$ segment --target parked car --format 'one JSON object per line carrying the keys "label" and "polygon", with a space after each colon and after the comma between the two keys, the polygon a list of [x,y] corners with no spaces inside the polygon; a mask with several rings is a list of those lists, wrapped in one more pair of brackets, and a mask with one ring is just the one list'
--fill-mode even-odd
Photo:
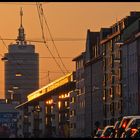
{"label": "parked car", "polygon": [[93,137],[96,138],[100,138],[102,134],[103,130],[99,129],[96,133],[97,134]]}
{"label": "parked car", "polygon": [[121,121],[116,121],[114,125],[113,130],[111,133],[110,138],[114,138],[116,133],[117,133],[119,126]]}
{"label": "parked car", "polygon": [[140,127],[138,127],[136,131],[132,134],[130,138],[140,138]]}
{"label": "parked car", "polygon": [[112,133],[113,129],[114,126],[106,126],[104,129],[100,138],[109,138],[111,133]]}
{"label": "parked car", "polygon": [[117,132],[115,136],[115,138],[120,138],[122,134],[125,130],[125,129],[127,126],[127,125],[131,119],[135,117],[140,117],[138,116],[124,116],[122,119]]}
{"label": "parked car", "polygon": [[132,134],[136,131],[139,126],[140,128],[140,116],[139,116],[132,118],[127,125],[124,132],[122,134],[121,138],[130,138]]}

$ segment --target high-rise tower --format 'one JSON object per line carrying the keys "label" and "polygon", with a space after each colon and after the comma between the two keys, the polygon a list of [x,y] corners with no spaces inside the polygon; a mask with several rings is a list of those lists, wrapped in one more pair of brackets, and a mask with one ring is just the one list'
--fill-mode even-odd
{"label": "high-rise tower", "polygon": [[23,12],[21,7],[20,14],[20,26],[18,30],[18,35],[17,40],[15,44],[10,44],[8,47],[8,53],[5,54],[5,57],[9,60],[5,62],[5,98],[9,100],[20,101],[20,102],[25,101],[28,94],[39,88],[39,54],[37,53],[35,53],[35,46],[27,43],[25,39],[24,29],[22,24]]}

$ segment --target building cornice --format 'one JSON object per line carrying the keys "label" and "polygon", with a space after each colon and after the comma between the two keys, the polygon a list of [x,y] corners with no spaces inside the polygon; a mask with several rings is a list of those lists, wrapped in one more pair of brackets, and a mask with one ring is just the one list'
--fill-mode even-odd
{"label": "building cornice", "polygon": [[103,56],[101,55],[96,58],[93,58],[89,61],[84,64],[84,67],[86,67],[94,63],[95,63],[103,58]]}
{"label": "building cornice", "polygon": [[107,42],[108,41],[121,33],[122,32],[118,31],[113,34],[109,36],[105,39],[100,41],[100,45],[101,45]]}

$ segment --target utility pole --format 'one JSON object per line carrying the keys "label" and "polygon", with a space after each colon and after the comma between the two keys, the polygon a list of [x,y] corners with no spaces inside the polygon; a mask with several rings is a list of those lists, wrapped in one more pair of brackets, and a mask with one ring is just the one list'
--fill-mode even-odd
{"label": "utility pole", "polygon": [[48,71],[48,76],[47,74],[48,80],[49,84],[51,80],[50,79],[50,71]]}

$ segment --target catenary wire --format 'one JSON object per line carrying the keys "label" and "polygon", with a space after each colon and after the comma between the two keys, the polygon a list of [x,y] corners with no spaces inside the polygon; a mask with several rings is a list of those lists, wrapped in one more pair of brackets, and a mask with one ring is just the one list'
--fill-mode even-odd
{"label": "catenary wire", "polygon": [[40,9],[41,7],[40,11],[42,15],[48,30],[48,31],[50,35],[50,37],[53,43],[54,47],[61,62],[67,73],[69,72],[66,67],[62,60],[58,50],[54,41],[52,34],[50,30],[50,28],[47,22],[44,12],[42,5],[41,3],[40,5]]}
{"label": "catenary wire", "polygon": [[65,73],[59,64],[56,60],[51,51],[46,43],[45,37],[42,24],[41,21],[41,15],[40,15],[38,3],[36,1],[37,10],[39,18],[41,28],[42,34],[42,38],[44,42],[44,44],[48,49],[49,52],[56,63],[59,68],[62,72],[64,75]]}

